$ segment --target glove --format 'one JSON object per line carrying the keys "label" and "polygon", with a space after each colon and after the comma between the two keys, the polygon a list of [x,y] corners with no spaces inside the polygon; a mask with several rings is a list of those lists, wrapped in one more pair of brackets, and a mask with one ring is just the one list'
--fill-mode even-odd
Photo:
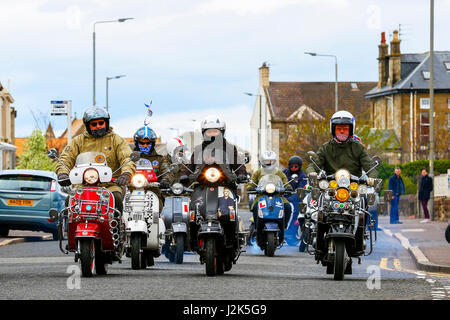
{"label": "glove", "polygon": [[71,184],[69,177],[70,176],[66,173],[61,173],[57,175],[58,181],[58,183],[62,186],[70,186]]}
{"label": "glove", "polygon": [[170,183],[168,179],[165,178],[161,180],[160,184],[160,188],[166,189],[170,187]]}
{"label": "glove", "polygon": [[179,182],[183,184],[186,183],[190,180],[189,179],[187,175],[182,175],[179,180],[181,181]]}
{"label": "glove", "polygon": [[367,181],[368,186],[374,186],[375,180],[374,178],[368,178]]}
{"label": "glove", "polygon": [[238,175],[237,179],[239,183],[242,183],[247,182],[247,176],[242,174]]}
{"label": "glove", "polygon": [[131,174],[127,172],[125,172],[118,178],[117,178],[115,182],[120,186],[125,186],[130,182],[131,178]]}

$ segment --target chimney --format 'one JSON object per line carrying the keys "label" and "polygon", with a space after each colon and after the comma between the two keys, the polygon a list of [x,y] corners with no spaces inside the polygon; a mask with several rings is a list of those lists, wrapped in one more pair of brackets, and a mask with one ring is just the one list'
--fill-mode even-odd
{"label": "chimney", "polygon": [[389,60],[389,75],[387,83],[389,86],[393,86],[394,84],[400,80],[401,74],[401,60],[400,45],[400,41],[398,38],[398,30],[394,30],[393,33],[393,39],[391,42]]}
{"label": "chimney", "polygon": [[387,83],[388,73],[388,65],[389,61],[388,54],[388,45],[386,44],[385,33],[386,32],[382,32],[381,35],[381,42],[379,46],[379,55],[378,59],[379,71],[379,80],[377,86],[379,88],[385,87]]}
{"label": "chimney", "polygon": [[266,63],[265,61],[259,69],[259,82],[260,86],[265,87],[269,87],[269,68]]}

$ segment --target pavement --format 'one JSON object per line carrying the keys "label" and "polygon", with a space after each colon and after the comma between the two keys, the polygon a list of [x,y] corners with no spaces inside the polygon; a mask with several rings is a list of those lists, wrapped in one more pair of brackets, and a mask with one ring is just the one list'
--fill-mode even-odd
{"label": "pavement", "polygon": [[389,215],[379,216],[379,226],[383,232],[392,237],[397,239],[408,251],[415,262],[418,269],[424,271],[442,273],[450,273],[450,245],[445,238],[445,231],[448,225],[449,221],[431,221],[427,223],[421,223],[422,219],[410,218],[406,216],[401,216],[400,220],[403,224],[389,224]]}
{"label": "pavement", "polygon": [[7,237],[0,237],[0,247],[17,243],[32,241],[48,240],[52,240],[53,238],[52,234],[48,233],[40,232],[27,231],[17,230],[10,230],[10,231]]}

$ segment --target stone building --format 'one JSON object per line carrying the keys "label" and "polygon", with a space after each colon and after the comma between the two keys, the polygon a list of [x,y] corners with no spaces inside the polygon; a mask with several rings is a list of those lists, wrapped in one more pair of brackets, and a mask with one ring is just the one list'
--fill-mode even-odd
{"label": "stone building", "polygon": [[[365,94],[371,105],[371,117],[374,129],[393,130],[401,145],[399,151],[389,153],[389,162],[394,164],[428,158],[429,152],[429,131],[430,123],[429,119],[430,99],[429,91],[430,87],[430,52],[409,54],[402,54],[400,50],[400,41],[397,30],[394,30],[389,53],[384,31],[380,38],[378,63],[379,69],[379,77],[377,85]],[[450,51],[436,51],[433,56],[433,76],[435,120],[435,146],[437,158],[449,158],[450,101]]]}
{"label": "stone building", "polygon": [[15,168],[15,156],[16,146],[14,145],[15,141],[15,119],[17,115],[16,110],[10,105],[15,102],[10,93],[0,83],[0,170],[7,169],[11,169]]}

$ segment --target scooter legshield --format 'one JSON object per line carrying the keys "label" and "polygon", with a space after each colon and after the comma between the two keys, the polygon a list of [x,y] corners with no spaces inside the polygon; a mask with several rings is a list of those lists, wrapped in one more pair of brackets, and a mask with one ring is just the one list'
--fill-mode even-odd
{"label": "scooter legshield", "polygon": [[280,211],[283,210],[283,216],[284,214],[284,204],[282,198],[278,196],[268,197],[270,196],[261,196],[258,202],[258,210],[261,210],[263,217],[261,218],[266,219],[282,219],[278,216],[280,216]]}

